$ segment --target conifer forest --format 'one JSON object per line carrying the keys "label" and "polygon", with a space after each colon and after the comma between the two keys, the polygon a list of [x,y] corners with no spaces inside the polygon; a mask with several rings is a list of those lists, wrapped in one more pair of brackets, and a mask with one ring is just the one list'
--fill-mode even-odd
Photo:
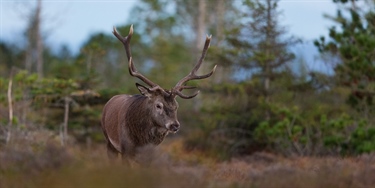
{"label": "conifer forest", "polygon": [[[54,30],[46,32],[43,25],[52,19],[43,14],[45,0],[29,0],[22,13],[27,23],[24,30],[13,36],[16,40],[0,40],[0,188],[25,187],[217,187],[312,187],[369,188],[375,185],[375,0],[328,0],[337,7],[333,14],[320,15],[331,25],[312,41],[308,41],[289,31],[289,26],[282,21],[284,12],[279,5],[282,0],[138,0],[130,10],[128,18],[120,25],[113,24],[124,37],[128,34],[132,25],[134,29],[130,46],[134,65],[138,71],[163,88],[170,89],[191,71],[201,55],[206,35],[213,36],[203,63],[197,74],[208,74],[216,64],[215,73],[208,78],[189,82],[189,88],[182,93],[193,96],[198,89],[200,93],[193,99],[176,98],[179,104],[178,117],[181,127],[177,133],[168,135],[160,145],[144,147],[136,153],[137,162],[132,163],[131,167],[123,165],[120,158],[112,162],[107,158],[106,140],[101,127],[101,119],[104,106],[113,96],[120,94],[140,94],[135,83],[145,84],[129,74],[127,57],[123,45],[112,33],[113,28],[108,28],[107,32],[91,33],[75,53],[68,45],[56,45],[53,38],[46,40],[48,33],[59,29],[58,23]],[[302,45],[311,45],[304,53],[316,50],[316,58],[308,58],[297,48]],[[317,62],[328,68],[328,72],[311,65]],[[94,25],[96,20],[86,20]]]}

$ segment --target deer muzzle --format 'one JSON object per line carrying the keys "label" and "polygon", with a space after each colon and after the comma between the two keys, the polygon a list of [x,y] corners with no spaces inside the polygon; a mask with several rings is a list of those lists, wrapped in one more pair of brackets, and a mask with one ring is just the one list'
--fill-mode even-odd
{"label": "deer muzzle", "polygon": [[178,122],[172,122],[174,123],[167,124],[166,127],[170,132],[175,133],[179,130],[180,126],[180,123]]}

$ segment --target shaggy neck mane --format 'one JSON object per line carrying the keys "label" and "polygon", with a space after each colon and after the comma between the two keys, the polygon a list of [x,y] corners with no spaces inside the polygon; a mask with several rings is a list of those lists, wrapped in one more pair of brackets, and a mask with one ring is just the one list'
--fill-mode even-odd
{"label": "shaggy neck mane", "polygon": [[152,120],[152,116],[150,108],[148,102],[148,98],[142,95],[135,95],[133,101],[130,105],[127,111],[126,118],[127,116],[126,122],[129,134],[129,135],[136,145],[144,145],[152,143],[155,144],[160,144],[163,140],[167,133],[166,129],[162,128],[154,122]]}

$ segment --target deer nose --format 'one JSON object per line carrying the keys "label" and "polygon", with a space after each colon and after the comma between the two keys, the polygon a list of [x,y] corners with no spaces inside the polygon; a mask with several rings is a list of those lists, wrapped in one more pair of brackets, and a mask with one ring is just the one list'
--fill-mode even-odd
{"label": "deer nose", "polygon": [[180,126],[181,125],[177,122],[174,123],[173,123],[169,126],[169,130],[175,132],[177,132],[179,130]]}

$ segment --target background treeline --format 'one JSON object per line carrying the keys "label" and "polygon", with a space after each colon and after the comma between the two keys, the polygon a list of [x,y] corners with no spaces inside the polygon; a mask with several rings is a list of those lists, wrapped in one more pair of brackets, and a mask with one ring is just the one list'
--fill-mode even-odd
{"label": "background treeline", "polygon": [[[291,50],[304,41],[288,33],[288,29],[279,23],[283,11],[279,9],[277,0],[204,0],[196,1],[140,0],[130,14],[138,19],[117,27],[119,33],[126,34],[132,23],[135,29],[131,47],[135,64],[142,73],[165,88],[170,88],[190,71],[200,54],[206,33],[213,34],[213,39],[202,72],[206,72],[216,63],[219,67],[212,78],[192,84],[200,85],[202,92],[194,101],[178,99],[180,104],[179,117],[183,127],[177,136],[183,137],[186,150],[200,150],[210,155],[222,158],[247,154],[257,151],[269,151],[286,155],[354,155],[375,150],[375,120],[374,116],[375,72],[375,0],[362,1],[359,7],[357,1],[333,0],[338,6],[337,14],[325,16],[332,21],[332,27],[327,30],[328,38],[317,36],[314,43],[321,55],[320,59],[334,68],[330,73],[308,70],[306,64],[310,62]],[[100,117],[103,106],[113,95],[121,93],[138,94],[134,84],[137,80],[128,74],[126,56],[121,43],[110,33],[98,33],[91,36],[82,46],[78,54],[73,55],[68,47],[62,46],[56,53],[44,44],[41,29],[41,1],[39,0],[29,17],[29,25],[24,34],[25,44],[17,45],[0,41],[0,139],[3,145],[14,141],[19,135],[26,136],[33,132],[51,130],[64,145],[68,138],[76,143],[104,143],[100,125]]]}

